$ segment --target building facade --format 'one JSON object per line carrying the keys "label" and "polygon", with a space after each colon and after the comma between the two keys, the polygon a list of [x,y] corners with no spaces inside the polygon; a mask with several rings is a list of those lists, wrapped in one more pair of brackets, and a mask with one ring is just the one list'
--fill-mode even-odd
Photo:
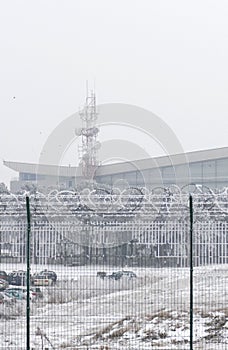
{"label": "building facade", "polygon": [[[169,156],[164,156],[152,158],[99,166],[96,171],[95,176],[96,182],[110,186],[118,186],[122,181],[133,187],[148,187],[150,188],[163,186],[178,185],[182,187],[192,183],[206,186],[213,189],[220,189],[228,186],[228,147],[191,152]],[[18,178],[11,181],[10,190],[15,193],[26,185],[37,184],[46,189],[50,188],[67,189],[74,189],[83,179],[80,168],[68,166],[44,165],[16,162],[4,161],[4,165],[18,173]]]}

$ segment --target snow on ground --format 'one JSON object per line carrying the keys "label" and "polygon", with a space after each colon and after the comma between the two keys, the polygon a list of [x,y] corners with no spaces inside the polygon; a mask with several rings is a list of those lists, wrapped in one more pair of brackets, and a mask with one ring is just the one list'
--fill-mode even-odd
{"label": "snow on ground", "polygon": [[[31,349],[93,349],[106,350],[117,349],[136,350],[179,349],[184,350],[189,348],[189,269],[173,268],[158,269],[146,268],[124,268],[134,271],[138,277],[130,279],[126,277],[116,281],[109,279],[103,280],[96,276],[97,271],[105,271],[110,273],[121,269],[110,267],[98,266],[76,267],[48,266],[48,269],[56,271],[58,275],[58,281],[55,287],[43,287],[44,296],[43,300],[31,303]],[[223,350],[228,349],[228,265],[219,266],[199,267],[194,269],[194,349],[217,350]],[[26,350],[26,305],[24,301],[19,301],[11,305],[0,305],[0,349]],[[8,272],[24,268],[23,266],[0,266]],[[44,266],[32,266],[32,272],[43,270]]]}

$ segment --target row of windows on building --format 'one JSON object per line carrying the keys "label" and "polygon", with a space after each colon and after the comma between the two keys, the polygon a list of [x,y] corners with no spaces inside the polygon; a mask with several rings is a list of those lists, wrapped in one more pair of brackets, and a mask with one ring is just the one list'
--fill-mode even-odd
{"label": "row of windows on building", "polygon": [[[121,173],[96,177],[97,182],[113,186],[114,185],[118,185],[119,180],[126,180],[127,183],[132,186],[156,186],[167,184],[178,184],[191,183],[191,182],[203,184],[213,188],[220,187],[226,187],[228,184],[228,158],[192,163],[188,165],[178,165],[174,167],[170,166],[164,167],[140,170],[140,169],[130,172]],[[30,173],[20,173],[20,181],[40,181],[47,179],[48,176]],[[73,188],[76,179],[64,177],[59,179],[59,183],[65,184],[65,188]]]}
{"label": "row of windows on building", "polygon": [[152,185],[181,183],[181,184],[194,182],[203,184],[213,188],[220,187],[224,187],[228,186],[228,158],[223,159],[208,161],[191,163],[188,165],[179,165],[174,167],[170,166],[158,168],[142,170],[143,171],[137,170],[132,172],[115,174],[111,175],[97,177],[97,182],[104,183],[114,185],[120,180],[125,180],[131,185],[136,185],[140,186],[147,185]]}

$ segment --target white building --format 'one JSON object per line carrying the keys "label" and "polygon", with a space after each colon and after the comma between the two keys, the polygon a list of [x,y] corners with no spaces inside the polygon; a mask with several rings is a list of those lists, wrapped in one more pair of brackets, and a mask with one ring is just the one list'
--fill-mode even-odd
{"label": "white building", "polygon": [[[204,185],[213,188],[222,188],[228,186],[228,147],[190,152],[184,154],[180,154],[132,161],[99,166],[96,171],[95,176],[95,180],[99,183],[107,184],[111,186],[118,183],[119,180],[125,180],[131,186],[144,186],[148,187],[167,186],[174,184],[182,186],[192,183]],[[18,180],[12,180],[10,186],[10,191],[16,192],[26,184],[38,184],[45,188],[51,187],[67,189],[74,188],[83,179],[79,168],[68,166],[49,165],[4,161],[4,165],[17,172]]]}

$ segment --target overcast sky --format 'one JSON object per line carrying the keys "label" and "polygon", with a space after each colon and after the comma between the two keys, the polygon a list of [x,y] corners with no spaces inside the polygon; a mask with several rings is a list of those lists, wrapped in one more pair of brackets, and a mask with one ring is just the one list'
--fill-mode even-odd
{"label": "overcast sky", "polygon": [[53,129],[67,117],[77,111],[84,102],[85,96],[85,82],[96,80],[96,91],[98,104],[118,102],[132,104],[148,109],[163,119],[174,131],[186,151],[227,146],[228,86],[228,0],[146,0],[68,0],[6,1],[2,0],[0,11],[0,112],[1,116],[0,141],[0,180],[9,183],[10,178],[17,175],[2,165],[2,159],[29,162],[37,162],[43,144]]}

